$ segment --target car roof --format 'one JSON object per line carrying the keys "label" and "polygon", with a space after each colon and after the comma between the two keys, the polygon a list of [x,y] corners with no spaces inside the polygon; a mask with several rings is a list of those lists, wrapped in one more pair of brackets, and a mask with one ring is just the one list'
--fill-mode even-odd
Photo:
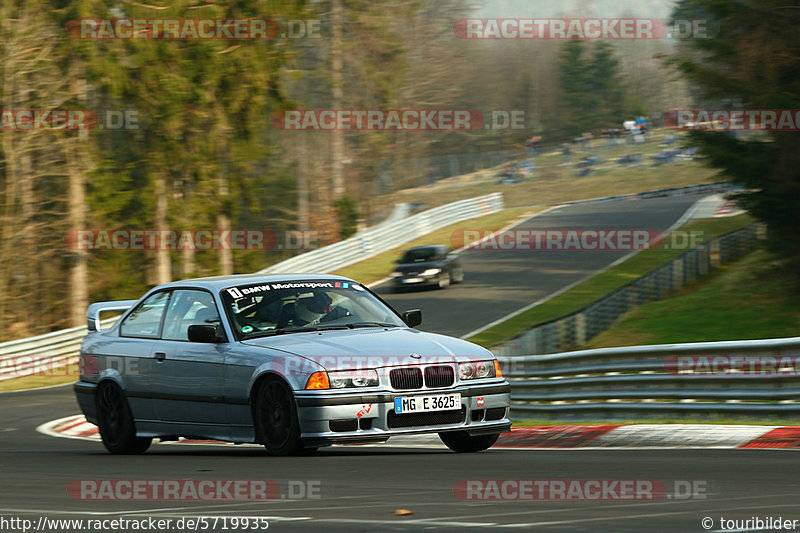
{"label": "car roof", "polygon": [[438,249],[447,248],[447,246],[443,245],[426,245],[422,246],[419,246],[406,249],[406,252],[413,251],[431,249]]}
{"label": "car roof", "polygon": [[331,274],[316,274],[306,273],[284,274],[262,274],[254,273],[235,275],[217,276],[198,278],[176,281],[159,286],[158,288],[196,287],[217,290],[237,285],[264,283],[271,283],[295,281],[339,280],[346,281],[354,281],[349,278]]}

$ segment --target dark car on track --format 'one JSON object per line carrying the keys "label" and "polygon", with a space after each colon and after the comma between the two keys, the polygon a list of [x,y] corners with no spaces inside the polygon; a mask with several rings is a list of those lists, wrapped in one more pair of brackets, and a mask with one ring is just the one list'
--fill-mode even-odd
{"label": "dark car on track", "polygon": [[462,282],[464,278],[464,270],[458,257],[447,245],[430,245],[411,248],[405,251],[404,255],[399,259],[392,275],[395,291],[401,290],[413,286],[437,286],[441,288],[446,288],[452,283]]}

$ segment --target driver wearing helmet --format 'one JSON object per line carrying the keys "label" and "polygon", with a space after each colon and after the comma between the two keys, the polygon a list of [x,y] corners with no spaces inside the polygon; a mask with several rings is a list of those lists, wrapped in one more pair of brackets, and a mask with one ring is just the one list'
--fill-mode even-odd
{"label": "driver wearing helmet", "polygon": [[298,325],[314,325],[319,323],[331,310],[331,299],[325,292],[319,291],[314,291],[307,294],[303,294],[299,296],[295,304],[295,309]]}

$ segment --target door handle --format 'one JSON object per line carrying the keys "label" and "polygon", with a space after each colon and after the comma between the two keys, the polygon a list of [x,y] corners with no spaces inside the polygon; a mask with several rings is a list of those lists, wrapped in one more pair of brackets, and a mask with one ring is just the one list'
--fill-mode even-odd
{"label": "door handle", "polygon": [[155,355],[155,359],[158,361],[162,361],[165,359],[166,355],[164,352],[156,352]]}

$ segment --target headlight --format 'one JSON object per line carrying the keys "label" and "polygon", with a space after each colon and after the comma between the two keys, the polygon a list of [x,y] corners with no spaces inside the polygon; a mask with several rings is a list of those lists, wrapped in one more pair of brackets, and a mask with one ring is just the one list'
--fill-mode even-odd
{"label": "headlight", "polygon": [[488,361],[482,361],[463,363],[459,363],[459,376],[461,380],[479,379],[496,377],[496,368],[493,360]]}
{"label": "headlight", "polygon": [[378,386],[378,378],[377,371],[373,370],[360,370],[358,371],[344,371],[328,372],[331,389],[352,388]]}
{"label": "headlight", "polygon": [[424,276],[432,276],[440,273],[442,269],[438,268],[432,268],[426,270],[421,274]]}

